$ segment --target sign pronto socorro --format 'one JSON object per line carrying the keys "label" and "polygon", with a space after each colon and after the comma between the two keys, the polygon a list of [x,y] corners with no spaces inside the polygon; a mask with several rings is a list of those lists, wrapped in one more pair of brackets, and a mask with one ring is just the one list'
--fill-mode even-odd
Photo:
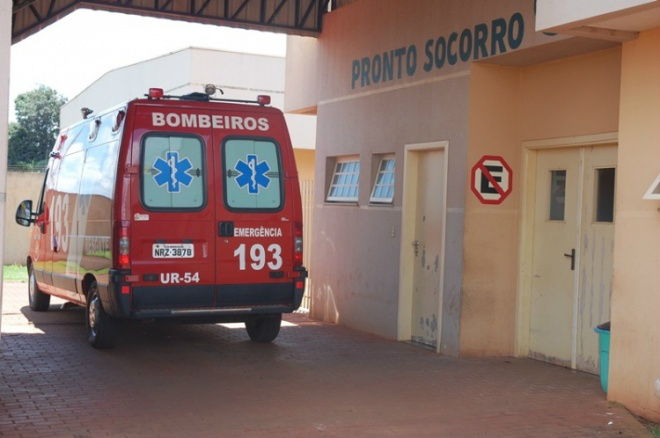
{"label": "sign pronto socorro", "polygon": [[481,158],[473,167],[471,171],[471,188],[476,197],[484,204],[501,204],[512,191],[513,173],[507,162],[501,156],[492,156],[486,155]]}

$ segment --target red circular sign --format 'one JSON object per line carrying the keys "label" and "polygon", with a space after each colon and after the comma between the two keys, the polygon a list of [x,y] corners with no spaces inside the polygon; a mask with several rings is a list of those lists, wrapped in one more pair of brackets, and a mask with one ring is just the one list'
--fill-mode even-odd
{"label": "red circular sign", "polygon": [[513,173],[509,165],[502,157],[486,155],[481,158],[473,167],[471,173],[471,190],[482,204],[501,204],[512,191],[513,181]]}

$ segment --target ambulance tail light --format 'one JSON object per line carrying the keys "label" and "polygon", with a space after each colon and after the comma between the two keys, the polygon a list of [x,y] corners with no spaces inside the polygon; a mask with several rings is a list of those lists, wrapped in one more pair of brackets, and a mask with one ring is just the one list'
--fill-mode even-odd
{"label": "ambulance tail light", "polygon": [[303,226],[302,222],[295,222],[294,225],[294,267],[302,267],[303,263]]}
{"label": "ambulance tail light", "polygon": [[150,88],[149,91],[148,97],[151,99],[162,99],[164,95],[164,90],[161,88]]}
{"label": "ambulance tail light", "polygon": [[260,106],[264,106],[272,104],[271,103],[271,97],[268,95],[258,95],[257,98],[257,102]]}
{"label": "ambulance tail light", "polygon": [[130,235],[128,227],[123,225],[118,228],[117,235],[117,254],[118,256],[117,260],[119,269],[130,269]]}

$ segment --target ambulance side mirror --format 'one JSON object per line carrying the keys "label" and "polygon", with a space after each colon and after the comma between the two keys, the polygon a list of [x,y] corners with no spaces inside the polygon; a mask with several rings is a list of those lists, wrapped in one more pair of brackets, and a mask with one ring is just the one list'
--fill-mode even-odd
{"label": "ambulance side mirror", "polygon": [[32,210],[32,200],[26,200],[21,202],[18,207],[16,212],[16,216],[15,216],[17,224],[28,227],[34,222]]}

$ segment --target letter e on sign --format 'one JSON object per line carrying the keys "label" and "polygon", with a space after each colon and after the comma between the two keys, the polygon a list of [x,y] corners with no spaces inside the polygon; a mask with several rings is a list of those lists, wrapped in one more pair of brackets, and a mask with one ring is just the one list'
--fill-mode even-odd
{"label": "letter e on sign", "polygon": [[471,190],[482,204],[501,204],[508,196],[512,192],[513,173],[507,162],[500,156],[486,156],[482,157],[473,167],[471,171]]}

